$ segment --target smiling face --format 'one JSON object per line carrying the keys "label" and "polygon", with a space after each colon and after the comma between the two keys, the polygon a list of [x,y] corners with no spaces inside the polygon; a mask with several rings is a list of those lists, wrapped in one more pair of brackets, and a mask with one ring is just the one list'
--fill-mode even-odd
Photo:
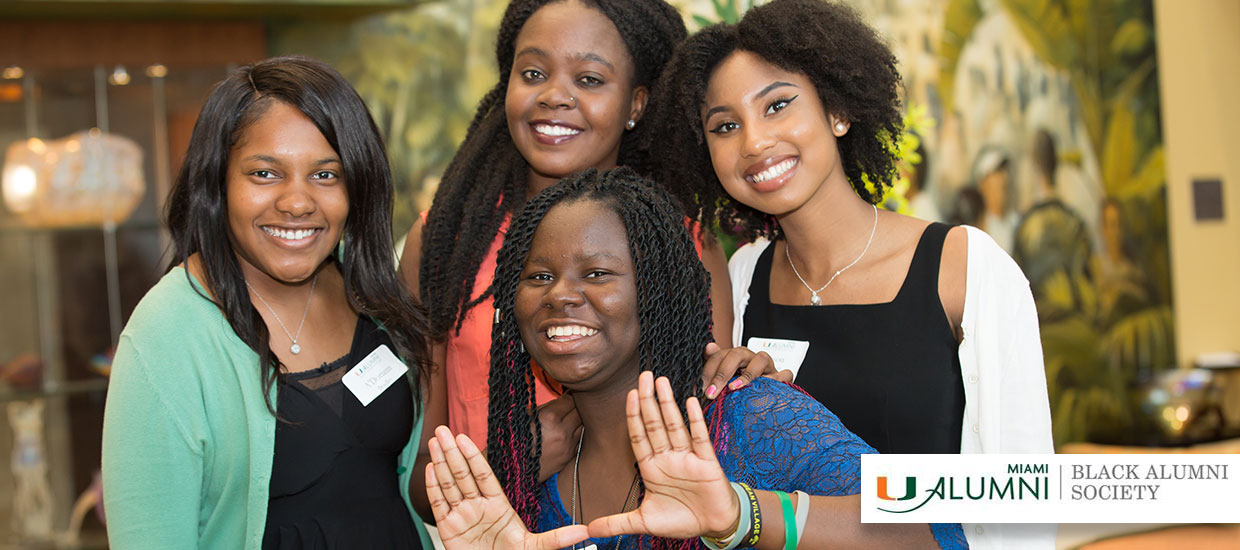
{"label": "smiling face", "polygon": [[309,279],[338,243],[349,212],[348,195],[343,177],[341,159],[309,118],[296,108],[279,101],[273,101],[263,114],[246,128],[229,154],[226,190],[230,237],[247,279],[253,284],[265,277],[281,283],[296,284]]}
{"label": "smiling face", "polygon": [[736,51],[719,64],[709,79],[702,115],[702,121],[713,167],[721,183],[731,197],[757,210],[778,216],[795,211],[820,194],[827,182],[848,183],[840,162],[836,139],[848,132],[847,122],[827,113],[818,96],[813,82],[805,75],[784,70],[747,51]]}
{"label": "smiling face", "polygon": [[505,99],[508,127],[515,145],[530,166],[530,189],[539,190],[566,176],[590,167],[607,169],[616,166],[621,139],[628,121],[639,119],[648,94],[645,87],[633,88],[634,66],[626,47],[614,24],[602,13],[573,0],[543,6],[527,20],[517,37],[514,60]]}
{"label": "smiling face", "polygon": [[640,330],[634,267],[623,223],[614,211],[595,201],[582,200],[557,205],[546,214],[535,232],[515,295],[515,314],[523,341],[532,358],[553,378],[567,387],[578,391],[612,387],[613,381],[637,377],[637,346]]}

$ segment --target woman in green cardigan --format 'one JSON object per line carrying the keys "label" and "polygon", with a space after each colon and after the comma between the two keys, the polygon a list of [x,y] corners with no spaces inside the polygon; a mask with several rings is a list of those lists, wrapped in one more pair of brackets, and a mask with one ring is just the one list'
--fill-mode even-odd
{"label": "woman in green cardigan", "polygon": [[214,89],[198,118],[184,162],[168,200],[167,220],[174,243],[172,267],[136,308],[118,343],[104,420],[103,477],[112,548],[429,548],[422,525],[408,507],[409,468],[416,454],[415,421],[425,360],[425,319],[394,271],[391,226],[393,186],[381,138],[361,99],[336,70],[306,57],[272,58],[235,71]]}

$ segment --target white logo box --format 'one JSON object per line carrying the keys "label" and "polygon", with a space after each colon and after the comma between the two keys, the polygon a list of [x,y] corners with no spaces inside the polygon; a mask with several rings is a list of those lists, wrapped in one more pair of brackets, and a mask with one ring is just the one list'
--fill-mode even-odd
{"label": "white logo box", "polygon": [[1081,455],[887,455],[862,455],[862,522],[869,523],[1240,523],[1240,455],[1203,454]]}

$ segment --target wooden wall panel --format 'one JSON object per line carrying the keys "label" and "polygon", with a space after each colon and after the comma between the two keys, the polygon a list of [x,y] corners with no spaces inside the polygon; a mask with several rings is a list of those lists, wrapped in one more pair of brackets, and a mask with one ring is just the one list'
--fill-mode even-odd
{"label": "wooden wall panel", "polygon": [[87,21],[0,21],[0,66],[17,65],[34,68],[54,69],[90,66],[98,63],[137,66],[160,63],[170,66],[218,66],[232,63],[244,64],[267,56],[266,26],[258,21],[219,22]]}

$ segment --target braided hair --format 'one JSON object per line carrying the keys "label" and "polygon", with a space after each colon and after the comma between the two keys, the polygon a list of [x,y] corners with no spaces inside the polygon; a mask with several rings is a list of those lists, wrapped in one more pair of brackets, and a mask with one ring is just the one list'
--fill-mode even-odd
{"label": "braided hair", "polygon": [[[640,368],[668,378],[679,404],[699,392],[703,349],[711,337],[710,276],[699,261],[682,213],[667,193],[626,167],[600,172],[592,169],[560,181],[529,201],[512,224],[498,256],[493,295],[498,320],[493,326],[491,351],[488,458],[512,505],[527,525],[535,525],[538,514],[538,475],[541,450],[541,432],[537,417],[531,358],[522,344],[514,311],[514,296],[535,232],[545,215],[556,205],[592,200],[615,212],[624,223],[633,260],[641,334],[637,344]],[[655,547],[674,548],[682,541],[656,541]]]}
{"label": "braided hair", "polygon": [[[419,267],[420,295],[430,315],[431,336],[444,339],[454,327],[458,332],[468,310],[490,296],[489,290],[473,301],[470,297],[480,265],[504,219],[516,211],[525,199],[529,166],[513,143],[506,121],[505,98],[514,59],[516,38],[527,20],[541,7],[561,0],[513,0],[506,10],[498,32],[496,49],[499,81],[482,99],[460,148],[448,166],[439,185],[423,231],[422,262]],[[652,88],[676,46],[687,34],[681,15],[663,0],[582,0],[585,4],[603,13],[616,27],[635,66],[634,85]],[[618,163],[647,172],[651,157],[638,147],[649,128],[643,124],[623,135]]]}
{"label": "braided hair", "polygon": [[[902,130],[900,94],[901,80],[893,53],[851,7],[819,0],[777,0],[749,10],[738,24],[719,24],[704,29],[681,44],[652,95],[646,118],[655,131],[645,136],[662,151],[653,174],[658,181],[677,182],[672,192],[704,226],[723,217],[722,229],[742,235],[748,241],[758,237],[777,238],[781,232],[774,217],[731,199],[723,189],[714,170],[706,143],[701,114],[710,78],[719,64],[736,51],[747,51],[782,69],[806,75],[814,85],[825,111],[850,122],[850,131],[837,139],[843,170],[858,196],[875,204],[892,184],[896,173],[895,139]],[[865,178],[873,185],[873,191],[865,186]]]}

